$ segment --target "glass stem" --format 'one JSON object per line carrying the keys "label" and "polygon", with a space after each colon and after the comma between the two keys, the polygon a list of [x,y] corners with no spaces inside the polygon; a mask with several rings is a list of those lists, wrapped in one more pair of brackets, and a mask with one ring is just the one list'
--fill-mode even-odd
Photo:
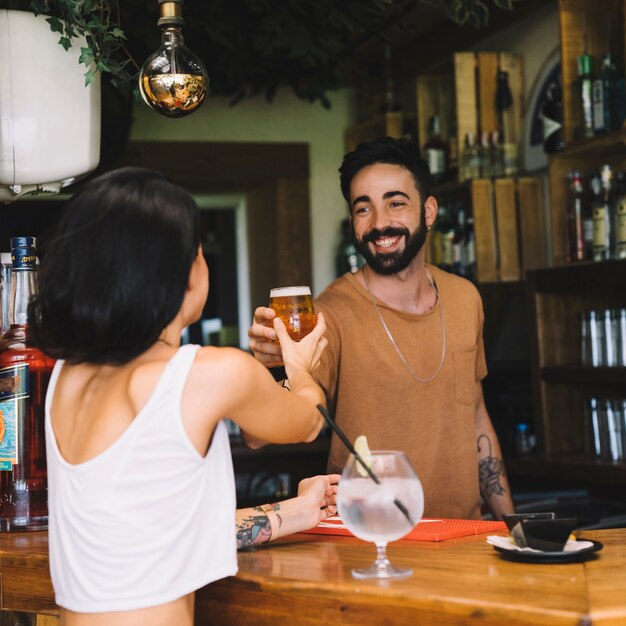
{"label": "glass stem", "polygon": [[377,570],[385,570],[389,568],[391,564],[386,555],[387,542],[377,542],[375,543],[377,550],[377,556],[375,561],[374,566]]}

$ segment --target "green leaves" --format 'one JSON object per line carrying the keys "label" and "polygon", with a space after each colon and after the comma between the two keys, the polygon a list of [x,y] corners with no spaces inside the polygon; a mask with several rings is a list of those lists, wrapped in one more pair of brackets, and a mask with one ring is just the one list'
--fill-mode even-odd
{"label": "green leaves", "polygon": [[[354,51],[366,42],[379,38],[393,25],[404,25],[409,30],[416,25],[406,19],[416,8],[425,5],[444,13],[458,24],[476,26],[486,24],[491,8],[511,10],[517,0],[201,0],[184,4],[186,22],[184,33],[187,44],[206,64],[211,80],[211,93],[230,97],[231,104],[262,93],[271,102],[280,86],[288,85],[299,98],[330,107],[328,93],[349,83],[355,72],[353,64]],[[29,0],[34,14],[45,14],[51,30],[60,35],[59,43],[67,50],[81,35],[79,62],[86,67],[85,84],[93,84],[98,72],[110,74],[112,84],[123,90],[135,89],[138,67],[128,50],[142,60],[157,48],[159,35],[157,27],[158,3],[154,0]]]}
{"label": "green leaves", "polygon": [[87,45],[80,48],[79,62],[87,67],[85,74],[85,87],[96,81],[97,73],[110,72],[116,85],[121,87],[132,79],[132,75],[124,68],[129,62],[133,62],[123,45],[126,35],[117,22],[111,18],[113,8],[119,16],[119,8],[116,0],[31,0],[31,8],[35,14],[44,13],[50,15],[46,19],[52,31],[62,34],[58,43],[67,51],[72,45],[72,41],[78,37],[84,36]]}

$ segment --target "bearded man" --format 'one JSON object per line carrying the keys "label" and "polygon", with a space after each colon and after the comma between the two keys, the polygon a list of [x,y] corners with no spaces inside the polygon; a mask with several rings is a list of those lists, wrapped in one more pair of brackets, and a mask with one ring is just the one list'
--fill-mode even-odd
{"label": "bearded man", "polygon": [[[484,403],[481,380],[487,375],[483,343],[483,310],[480,296],[472,282],[426,264],[424,243],[437,215],[438,203],[430,193],[430,173],[414,141],[386,137],[359,146],[345,156],[339,171],[342,192],[349,205],[354,244],[367,262],[359,272],[342,276],[325,289],[315,301],[316,310],[323,311],[327,326],[328,347],[322,356],[316,379],[326,392],[329,411],[351,441],[365,433],[372,449],[395,449],[405,451],[422,483],[425,497],[425,517],[476,519],[481,516],[481,497],[496,518],[514,511],[497,437]],[[249,332],[250,346],[256,358],[269,367],[281,365],[280,348],[270,323],[275,314],[270,308],[259,307]],[[341,471],[349,454],[337,436],[333,436],[328,464],[329,472]]]}

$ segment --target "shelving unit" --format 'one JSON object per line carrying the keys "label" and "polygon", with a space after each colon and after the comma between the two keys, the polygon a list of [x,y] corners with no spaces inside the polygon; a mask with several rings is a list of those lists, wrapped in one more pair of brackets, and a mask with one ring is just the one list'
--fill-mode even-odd
{"label": "shelving unit", "polygon": [[590,428],[585,415],[585,404],[588,397],[626,397],[626,367],[588,367],[581,365],[581,316],[584,311],[593,308],[606,309],[626,306],[626,261],[609,261],[601,263],[583,263],[529,272],[527,281],[532,325],[531,335],[534,339],[532,350],[535,427],[538,437],[538,458],[532,461],[517,461],[517,470],[523,470],[525,465],[528,472],[544,471],[549,477],[576,479],[588,482],[626,484],[626,464],[605,462],[594,458],[590,453]]}

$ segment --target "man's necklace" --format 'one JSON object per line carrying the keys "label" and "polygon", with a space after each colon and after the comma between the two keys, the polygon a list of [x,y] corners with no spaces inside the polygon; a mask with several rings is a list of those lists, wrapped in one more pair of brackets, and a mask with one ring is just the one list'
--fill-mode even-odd
{"label": "man's necklace", "polygon": [[439,301],[442,341],[442,347],[441,358],[438,366],[433,374],[426,378],[422,378],[416,375],[401,352],[388,327],[382,315],[370,289],[366,274],[365,268],[363,268],[363,276],[366,287],[377,314],[384,329],[390,341],[399,357],[407,370],[414,379],[421,383],[426,383],[432,381],[440,372],[445,358],[446,346],[446,336],[443,312],[442,302],[439,296],[438,290],[428,272],[426,274],[430,285],[433,289]]}

